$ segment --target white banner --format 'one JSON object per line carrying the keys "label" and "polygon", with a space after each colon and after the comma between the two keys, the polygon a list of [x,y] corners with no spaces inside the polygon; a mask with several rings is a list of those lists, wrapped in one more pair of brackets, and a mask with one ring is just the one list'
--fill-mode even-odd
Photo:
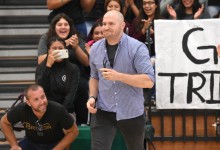
{"label": "white banner", "polygon": [[155,39],[156,61],[156,105],[157,109],[220,109],[220,60],[217,55],[217,45],[220,44],[220,19],[209,19],[204,20],[159,20],[155,21]]}

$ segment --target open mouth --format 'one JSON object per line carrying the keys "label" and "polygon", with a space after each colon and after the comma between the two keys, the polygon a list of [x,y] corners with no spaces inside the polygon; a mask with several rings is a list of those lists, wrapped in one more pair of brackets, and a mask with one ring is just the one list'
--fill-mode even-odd
{"label": "open mouth", "polygon": [[67,31],[59,31],[60,34],[67,34]]}

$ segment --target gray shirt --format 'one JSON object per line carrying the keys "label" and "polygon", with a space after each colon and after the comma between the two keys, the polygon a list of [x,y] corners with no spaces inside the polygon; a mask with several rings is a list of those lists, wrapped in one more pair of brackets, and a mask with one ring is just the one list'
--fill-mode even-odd
{"label": "gray shirt", "polygon": [[[48,40],[47,42],[47,37],[46,33],[42,35],[39,41],[38,48],[38,56],[45,54],[47,54],[48,48],[47,49],[47,44]],[[86,52],[85,46],[85,42],[80,38],[79,39],[79,45],[81,49],[85,52]]]}

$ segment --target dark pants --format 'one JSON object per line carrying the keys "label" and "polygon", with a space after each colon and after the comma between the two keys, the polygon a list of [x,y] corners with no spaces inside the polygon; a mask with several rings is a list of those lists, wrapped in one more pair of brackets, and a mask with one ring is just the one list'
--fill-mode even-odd
{"label": "dark pants", "polygon": [[91,120],[91,136],[92,150],[111,150],[111,147],[114,139],[117,132],[117,130],[119,130],[123,136],[124,139],[127,147],[127,150],[144,150],[144,144],[143,146],[144,141],[145,131],[145,118],[144,114],[140,116],[135,118],[117,121],[116,119],[116,115],[115,113],[98,110],[97,113],[92,115]]}
{"label": "dark pants", "polygon": [[35,143],[28,139],[28,138],[25,137],[21,140],[20,140],[18,144],[19,144],[19,145],[22,149],[23,150],[51,150],[55,147],[57,143],[49,144],[39,144]]}
{"label": "dark pants", "polygon": [[88,114],[88,110],[86,106],[87,101],[89,96],[88,95],[88,80],[82,77],[81,76],[80,81],[77,92],[76,97],[74,104],[75,106],[76,120],[78,125],[83,124],[87,124]]}

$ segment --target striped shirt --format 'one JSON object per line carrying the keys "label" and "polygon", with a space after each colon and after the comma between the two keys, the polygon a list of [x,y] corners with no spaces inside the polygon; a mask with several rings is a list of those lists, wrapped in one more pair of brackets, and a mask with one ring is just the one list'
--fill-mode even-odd
{"label": "striped shirt", "polygon": [[100,40],[93,44],[91,48],[90,56],[91,78],[94,78],[98,80],[98,93],[97,97],[98,99],[97,104],[97,108],[105,111],[112,112],[116,112],[116,119],[119,120],[134,118],[139,116],[144,113],[144,104],[143,89],[126,84],[119,81],[113,81],[107,80],[102,77],[102,73],[98,69],[102,68],[106,59],[106,67],[110,68],[122,73],[131,74],[144,74],[148,75],[153,82],[155,78],[154,75],[154,71],[150,61],[149,53],[147,47],[142,43],[135,39],[130,37],[125,34],[123,34],[119,42],[117,51],[115,55],[114,64],[113,69],[110,65],[107,54],[106,45],[106,40],[104,39]]}

